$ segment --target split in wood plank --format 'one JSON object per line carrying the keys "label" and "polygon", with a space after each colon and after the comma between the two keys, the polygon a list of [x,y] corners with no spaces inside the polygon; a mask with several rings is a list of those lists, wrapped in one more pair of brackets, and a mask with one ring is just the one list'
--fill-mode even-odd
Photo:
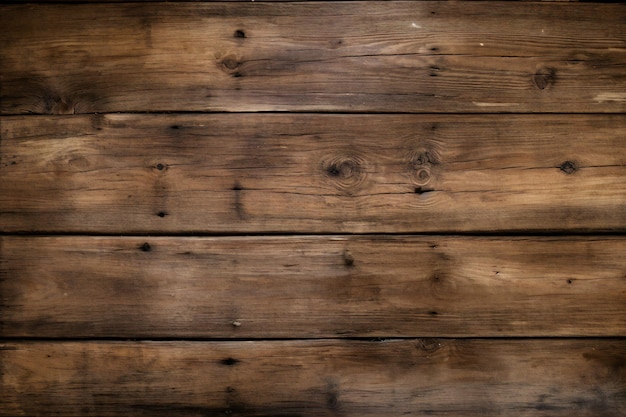
{"label": "split in wood plank", "polygon": [[0,28],[1,114],[49,113],[58,114],[133,111],[305,111],[386,112],[626,112],[626,8],[617,4],[486,2],[369,1],[364,2],[108,4],[62,5],[14,5],[1,7]]}
{"label": "split in wood plank", "polygon": [[161,237],[5,237],[1,237],[0,292],[3,313],[1,335],[6,337],[279,338],[429,336],[626,336],[626,237],[484,238],[430,236],[361,237],[349,236],[194,238]]}
{"label": "split in wood plank", "polygon": [[160,233],[363,233],[549,231],[626,230],[626,116],[622,115],[420,115],[319,115],[293,114],[127,115],[61,116],[12,116],[2,118],[0,153],[0,232]]}

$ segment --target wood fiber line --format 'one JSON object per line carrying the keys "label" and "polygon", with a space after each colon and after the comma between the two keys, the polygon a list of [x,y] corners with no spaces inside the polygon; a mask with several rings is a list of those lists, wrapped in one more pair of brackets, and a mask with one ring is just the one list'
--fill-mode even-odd
{"label": "wood fiber line", "polygon": [[417,339],[402,341],[328,341],[248,342],[4,343],[0,345],[0,360],[4,368],[1,415],[119,416],[128,415],[217,417],[226,415],[241,416],[392,416],[415,415],[450,416],[517,416],[618,417],[626,413],[626,399],[623,382],[626,377],[626,343],[622,340],[471,340]]}
{"label": "wood fiber line", "polygon": [[0,114],[63,114],[132,111],[294,111],[365,112],[534,112],[626,112],[626,7],[616,4],[496,2],[383,2],[221,3],[168,3],[20,5],[2,6],[0,17],[0,72],[2,76]]}
{"label": "wood fiber line", "polygon": [[[190,2],[201,3],[241,2],[251,2],[251,0],[5,0],[5,4],[15,4],[26,3],[31,4],[78,3],[140,3],[144,2],[149,3],[186,3]],[[377,1],[388,1],[386,0],[255,0],[255,2],[282,2],[297,3],[313,1],[317,3],[323,2],[336,3],[340,1],[345,2],[360,1],[358,2]],[[615,3],[615,0],[513,0],[511,1],[524,2],[562,2],[569,3],[573,2],[594,3]],[[487,2],[491,1],[496,2],[500,2],[503,0],[477,0]],[[409,0],[412,1],[430,1],[428,0]],[[478,1],[476,0],[460,0],[463,1]]]}
{"label": "wood fiber line", "polygon": [[3,321],[0,334],[5,337],[265,338],[462,336],[467,337],[504,336],[626,336],[626,237],[495,238],[445,237],[352,237],[346,236],[195,238],[151,237],[120,238],[106,237],[5,237],[0,237],[3,262],[0,267]]}
{"label": "wood fiber line", "polygon": [[125,233],[361,233],[468,232],[623,231],[626,227],[626,117],[622,115],[464,115],[283,115],[251,114],[189,115],[128,115],[58,116],[12,116],[3,118],[0,173],[0,228],[1,232]]}

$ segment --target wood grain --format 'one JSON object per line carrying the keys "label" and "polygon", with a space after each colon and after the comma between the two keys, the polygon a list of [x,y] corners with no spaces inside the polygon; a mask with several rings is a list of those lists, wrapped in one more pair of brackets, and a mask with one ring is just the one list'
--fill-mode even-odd
{"label": "wood grain", "polygon": [[307,233],[533,231],[561,230],[572,231],[626,230],[626,117],[622,115],[511,115],[507,116],[383,115],[303,115],[231,114],[207,115],[128,115],[58,116],[14,116],[2,118],[0,153],[0,231],[10,232],[153,233]]}
{"label": "wood grain", "polygon": [[62,114],[130,111],[270,111],[417,112],[626,112],[626,7],[618,4],[483,2],[384,2],[220,3],[174,3],[15,5],[3,6],[0,16],[0,70],[2,74],[0,114]]}
{"label": "wood grain", "polygon": [[445,237],[353,237],[343,236],[198,238],[154,237],[115,238],[107,237],[5,237],[0,237],[3,263],[0,267],[0,293],[3,298],[1,335],[6,337],[269,338],[432,336],[626,336],[626,239],[621,237],[497,238]]}
{"label": "wood grain", "polygon": [[399,416],[404,415],[461,416],[518,416],[617,417],[625,414],[626,343],[622,340],[469,340],[420,339],[416,340],[364,341],[188,342],[113,342],[3,343],[0,347],[0,359],[3,367],[1,415],[126,416],[282,416]]}
{"label": "wood grain", "polygon": [[[26,3],[30,4],[41,3],[107,3],[139,3],[143,2],[158,3],[201,2],[211,3],[216,2],[249,2],[252,0],[10,0],[10,3],[15,4]],[[539,1],[544,2],[579,2],[577,1],[587,2],[591,0],[514,0],[512,1],[525,2],[535,2]],[[255,0],[255,2],[285,2],[296,3],[312,1],[319,2],[320,0]],[[337,2],[342,1],[346,2],[355,0],[322,0],[321,1],[326,1]],[[594,2],[615,2],[612,0],[594,0]],[[496,2],[501,0],[466,0],[469,1],[492,1]],[[380,0],[356,0],[357,1],[382,1]],[[413,1],[429,1],[427,0],[410,0]],[[385,2],[389,0],[381,0]]]}

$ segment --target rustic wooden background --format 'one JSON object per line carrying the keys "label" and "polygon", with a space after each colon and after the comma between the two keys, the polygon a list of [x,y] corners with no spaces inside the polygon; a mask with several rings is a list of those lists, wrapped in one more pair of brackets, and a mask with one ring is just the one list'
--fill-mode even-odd
{"label": "rustic wooden background", "polygon": [[626,416],[626,5],[612,3],[471,1],[351,1],[141,2],[29,0],[0,5],[0,416],[202,416],[296,417],[319,416]]}

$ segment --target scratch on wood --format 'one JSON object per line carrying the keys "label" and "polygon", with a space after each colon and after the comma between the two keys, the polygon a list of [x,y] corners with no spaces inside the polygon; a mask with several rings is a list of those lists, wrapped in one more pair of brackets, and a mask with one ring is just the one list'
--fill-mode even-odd
{"label": "scratch on wood", "polygon": [[594,97],[594,101],[595,101],[599,103],[612,102],[626,102],[626,93],[620,92],[604,92],[606,93],[601,93],[597,95]]}

